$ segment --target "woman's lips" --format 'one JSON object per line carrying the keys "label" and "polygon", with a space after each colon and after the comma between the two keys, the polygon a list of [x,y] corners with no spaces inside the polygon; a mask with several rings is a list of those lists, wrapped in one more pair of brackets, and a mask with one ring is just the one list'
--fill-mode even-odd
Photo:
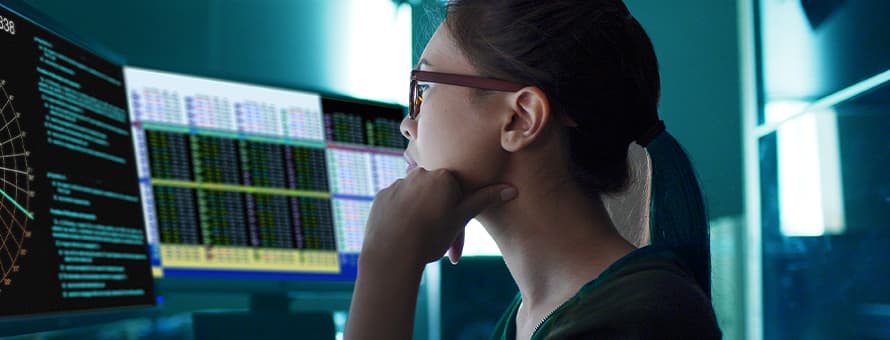
{"label": "woman's lips", "polygon": [[403,154],[404,158],[408,164],[406,171],[407,172],[409,172],[418,167],[417,163],[406,153],[405,153]]}

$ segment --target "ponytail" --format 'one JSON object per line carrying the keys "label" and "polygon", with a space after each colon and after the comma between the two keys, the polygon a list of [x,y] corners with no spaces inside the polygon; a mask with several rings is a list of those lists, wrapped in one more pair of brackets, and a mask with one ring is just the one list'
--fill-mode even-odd
{"label": "ponytail", "polygon": [[710,300],[711,294],[710,244],[708,222],[701,192],[693,169],[685,151],[671,134],[663,130],[663,124],[661,131],[656,133],[651,141],[642,141],[641,145],[646,147],[651,159],[652,166],[650,220],[650,237],[652,244],[658,244],[670,247],[688,267],[695,279]]}

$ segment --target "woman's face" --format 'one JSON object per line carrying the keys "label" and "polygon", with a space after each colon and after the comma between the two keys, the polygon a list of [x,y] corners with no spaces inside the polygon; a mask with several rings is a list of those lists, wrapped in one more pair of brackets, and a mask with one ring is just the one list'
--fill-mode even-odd
{"label": "woman's face", "polygon": [[[405,117],[401,124],[402,133],[410,141],[405,153],[409,163],[413,161],[418,166],[428,170],[445,169],[453,171],[460,182],[463,190],[471,190],[497,182],[502,173],[507,154],[501,147],[500,135],[504,114],[495,114],[501,110],[510,110],[503,93],[477,96],[472,88],[460,86],[420,82],[424,88],[423,103],[415,120]],[[418,66],[420,70],[470,75],[479,75],[453,41],[446,26],[441,24],[426,46]]]}

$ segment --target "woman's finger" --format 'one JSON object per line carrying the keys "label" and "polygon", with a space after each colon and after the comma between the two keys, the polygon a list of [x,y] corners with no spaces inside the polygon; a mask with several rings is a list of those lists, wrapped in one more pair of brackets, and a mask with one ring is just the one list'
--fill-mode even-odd
{"label": "woman's finger", "polygon": [[461,258],[465,240],[465,232],[462,228],[453,242],[452,242],[448,251],[448,255],[449,259],[452,264],[457,264]]}

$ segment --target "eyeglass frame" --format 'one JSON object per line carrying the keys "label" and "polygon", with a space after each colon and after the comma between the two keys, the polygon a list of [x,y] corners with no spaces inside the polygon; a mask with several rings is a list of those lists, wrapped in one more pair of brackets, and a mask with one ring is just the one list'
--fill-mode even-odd
{"label": "eyeglass frame", "polygon": [[478,89],[508,92],[515,92],[527,86],[503,80],[479,76],[437,72],[416,70],[411,70],[411,77],[409,99],[409,118],[415,121],[419,114],[422,97],[420,103],[417,103],[416,90],[418,82],[426,82],[469,87]]}

